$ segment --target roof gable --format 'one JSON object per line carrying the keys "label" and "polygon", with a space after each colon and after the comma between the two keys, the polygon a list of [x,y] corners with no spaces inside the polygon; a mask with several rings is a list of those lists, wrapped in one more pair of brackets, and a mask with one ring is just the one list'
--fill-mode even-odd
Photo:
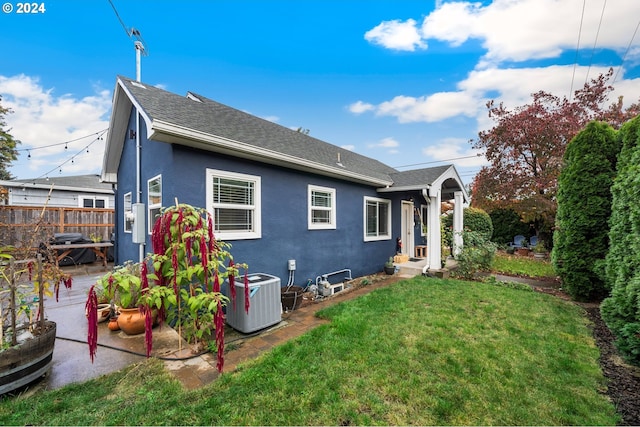
{"label": "roof gable", "polygon": [[[121,101],[123,107],[135,106],[140,110],[151,139],[213,151],[224,152],[237,156],[297,169],[312,171],[330,176],[367,183],[376,186],[392,184],[389,175],[394,169],[376,160],[345,149],[219,103],[197,94],[190,93],[186,96],[180,96],[164,90],[119,77],[114,98]],[[107,152],[107,160],[104,165],[103,173],[117,170],[118,158]],[[107,144],[107,150],[119,149],[117,140],[111,138],[111,132]],[[123,98],[130,98],[129,106]],[[123,132],[117,132],[121,137]]]}
{"label": "roof gable", "polygon": [[444,189],[452,188],[465,190],[453,165],[448,165],[401,172],[381,162],[222,104],[192,92],[182,96],[119,76],[116,85],[110,127],[103,164],[102,179],[108,182],[116,182],[118,166],[131,111],[135,107],[142,118],[150,139],[173,144],[178,144],[253,160],[374,186],[389,192],[429,187],[440,180]]}

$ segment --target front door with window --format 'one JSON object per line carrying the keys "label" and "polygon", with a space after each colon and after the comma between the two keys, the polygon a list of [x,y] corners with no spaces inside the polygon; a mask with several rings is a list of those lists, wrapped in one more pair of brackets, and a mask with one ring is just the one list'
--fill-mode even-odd
{"label": "front door with window", "polygon": [[413,256],[414,250],[414,234],[413,236],[414,220],[413,214],[414,208],[413,203],[408,201],[402,201],[402,218],[401,222],[402,254]]}

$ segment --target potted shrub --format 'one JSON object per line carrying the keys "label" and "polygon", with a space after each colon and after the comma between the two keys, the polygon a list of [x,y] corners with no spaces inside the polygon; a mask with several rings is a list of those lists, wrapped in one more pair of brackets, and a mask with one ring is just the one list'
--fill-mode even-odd
{"label": "potted shrub", "polygon": [[544,243],[544,241],[540,240],[533,248],[534,257],[538,259],[546,259],[548,256],[548,251]]}
{"label": "potted shrub", "polygon": [[[123,308],[133,306],[144,318],[144,327],[147,356],[151,354],[153,317],[156,310],[159,323],[167,320],[190,342],[197,344],[206,340],[214,333],[217,348],[218,370],[222,372],[224,347],[224,316],[222,308],[229,300],[220,293],[220,284],[228,279],[233,300],[235,296],[235,278],[239,277],[240,269],[244,269],[245,310],[249,310],[249,290],[246,264],[236,264],[229,251],[230,245],[215,239],[211,218],[206,210],[178,203],[165,209],[155,223],[152,234],[153,253],[148,254],[140,263],[129,263],[106,275],[90,289],[87,304],[91,317],[97,315],[97,301],[96,286],[101,287],[113,296],[114,301],[121,306],[117,324],[123,316]],[[97,330],[89,319],[88,342],[92,361],[97,349]]]}
{"label": "potted shrub", "polygon": [[55,295],[57,301],[60,284],[64,284],[67,288],[71,288],[71,276],[65,274],[54,265],[43,263],[40,253],[34,258],[14,259],[12,248],[4,247],[0,249],[0,395],[12,391],[30,383],[39,378],[51,368],[56,335],[56,322],[45,320],[44,305],[44,297]]}
{"label": "potted shrub", "polygon": [[145,318],[140,309],[142,302],[142,284],[141,267],[140,263],[134,263],[128,260],[125,264],[115,267],[113,271],[106,274],[97,281],[94,289],[96,296],[103,295],[108,301],[105,309],[103,304],[98,303],[98,321],[100,321],[101,313],[106,310],[106,314],[102,314],[105,318],[110,317],[109,312],[114,308],[118,324],[120,330],[130,335],[141,334],[145,329]]}
{"label": "potted shrub", "polygon": [[385,264],[384,265],[384,272],[389,275],[393,275],[395,272],[395,267],[393,263],[393,257],[389,257],[389,258]]}

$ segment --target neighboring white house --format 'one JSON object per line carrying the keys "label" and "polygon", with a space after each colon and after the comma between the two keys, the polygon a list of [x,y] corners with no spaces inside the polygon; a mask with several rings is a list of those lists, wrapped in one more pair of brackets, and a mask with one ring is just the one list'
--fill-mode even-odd
{"label": "neighboring white house", "polygon": [[42,206],[46,205],[50,207],[114,208],[114,193],[112,184],[101,182],[100,175],[95,175],[84,175],[31,179],[7,180],[0,180],[0,187],[4,196],[0,201],[0,205],[13,206]]}

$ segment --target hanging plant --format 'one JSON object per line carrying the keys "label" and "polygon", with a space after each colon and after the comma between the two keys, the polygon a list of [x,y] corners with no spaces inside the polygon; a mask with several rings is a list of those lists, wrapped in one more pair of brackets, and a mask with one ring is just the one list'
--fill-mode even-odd
{"label": "hanging plant", "polygon": [[[140,293],[137,304],[146,319],[145,336],[148,357],[151,353],[152,339],[152,312],[157,309],[159,322],[168,321],[190,342],[197,344],[214,334],[217,348],[218,370],[222,372],[224,361],[224,316],[222,308],[230,301],[220,292],[220,284],[228,279],[232,290],[231,297],[235,300],[235,279],[244,268],[245,293],[249,292],[246,264],[234,263],[229,244],[215,239],[210,216],[206,210],[178,203],[165,209],[155,223],[152,234],[152,252],[141,262],[139,280],[128,279],[126,284],[139,283]],[[118,283],[118,276],[110,273],[100,283],[114,286],[116,296],[123,283]],[[250,298],[245,298],[247,312]],[[92,288],[89,298],[96,291]]]}

